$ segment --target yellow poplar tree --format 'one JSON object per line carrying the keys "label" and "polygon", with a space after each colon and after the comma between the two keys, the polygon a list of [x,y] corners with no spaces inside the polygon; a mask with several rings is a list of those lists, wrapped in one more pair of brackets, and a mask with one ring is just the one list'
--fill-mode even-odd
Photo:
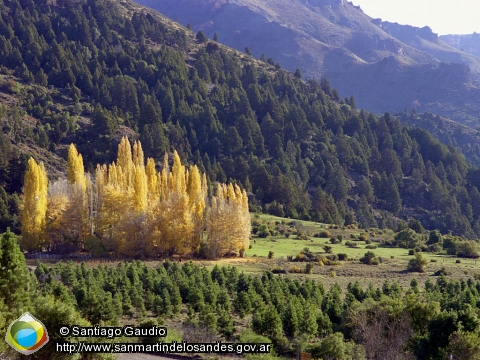
{"label": "yellow poplar tree", "polygon": [[76,148],[72,142],[69,148],[68,153],[67,174],[67,178],[70,183],[78,185],[82,191],[85,191],[87,186],[86,181],[83,162],[83,158],[81,154],[79,154]]}
{"label": "yellow poplar tree", "polygon": [[47,203],[47,197],[48,181],[45,169],[43,163],[37,164],[33,158],[30,158],[28,162],[28,168],[25,175],[23,195],[23,200],[21,218],[23,242],[26,249],[31,250],[40,249],[44,244],[44,236],[46,223]]}
{"label": "yellow poplar tree", "polygon": [[160,195],[159,180],[157,172],[155,168],[155,163],[153,159],[152,158],[148,158],[147,160],[147,164],[145,170],[147,178],[148,190],[148,196],[149,198],[152,202],[157,201]]}
{"label": "yellow poplar tree", "polygon": [[127,186],[131,186],[133,178],[133,168],[134,162],[133,164],[132,156],[131,145],[127,137],[123,137],[118,147],[117,161],[117,165],[121,168],[125,176],[124,180]]}
{"label": "yellow poplar tree", "polygon": [[187,189],[188,201],[189,201],[187,210],[191,212],[192,226],[191,242],[188,245],[194,252],[198,251],[203,236],[204,220],[204,216],[206,205],[206,188],[202,182],[202,178],[197,166],[193,165],[190,169],[188,177]]}
{"label": "yellow poplar tree", "polygon": [[79,243],[83,244],[85,239],[91,231],[90,218],[90,206],[91,196],[87,200],[87,182],[89,186],[88,194],[91,195],[91,184],[87,181],[85,174],[82,155],[79,154],[74,144],[71,144],[68,151],[67,178],[71,186],[69,194],[68,205],[61,219],[62,226],[65,226],[65,236]]}

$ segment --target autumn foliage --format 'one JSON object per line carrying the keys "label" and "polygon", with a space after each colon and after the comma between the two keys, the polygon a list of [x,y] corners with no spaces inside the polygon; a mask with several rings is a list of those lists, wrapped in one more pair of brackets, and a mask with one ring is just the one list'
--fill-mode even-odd
{"label": "autumn foliage", "polygon": [[[145,162],[140,142],[135,142],[133,148],[126,137],[119,144],[117,161],[109,165],[98,165],[95,174],[85,174],[82,157],[73,144],[69,147],[67,179],[54,181],[48,188],[43,164],[37,165],[32,158],[25,178],[24,203],[22,222],[24,245],[27,249],[54,248],[65,243],[88,248],[94,242],[104,251],[136,257],[179,254],[183,255],[198,254],[201,248],[209,257],[218,257],[228,252],[245,251],[249,245],[250,222],[247,193],[236,185],[217,184],[215,197],[207,198],[207,178],[194,164],[187,169],[175,151],[173,155],[173,167],[169,167],[169,156],[165,154],[162,170],[158,173],[154,160],[150,158]],[[35,202],[36,197],[43,199]]]}

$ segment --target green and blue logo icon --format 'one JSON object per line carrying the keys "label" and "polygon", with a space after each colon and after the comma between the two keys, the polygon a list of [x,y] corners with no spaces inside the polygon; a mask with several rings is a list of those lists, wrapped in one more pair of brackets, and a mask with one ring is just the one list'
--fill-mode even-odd
{"label": "green and blue logo icon", "polygon": [[34,318],[29,312],[23,314],[20,318],[11,323],[7,331],[5,339],[8,344],[14,349],[22,354],[29,355],[35,352],[45,345],[49,340],[47,330],[43,324],[38,320]]}

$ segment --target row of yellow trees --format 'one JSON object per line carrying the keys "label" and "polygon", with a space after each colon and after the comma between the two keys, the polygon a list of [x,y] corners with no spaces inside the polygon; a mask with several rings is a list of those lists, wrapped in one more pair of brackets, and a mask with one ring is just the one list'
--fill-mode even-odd
{"label": "row of yellow trees", "polygon": [[133,148],[126,137],[119,144],[117,161],[109,165],[98,165],[94,175],[85,174],[82,157],[73,144],[69,147],[67,179],[48,183],[44,166],[30,158],[26,175],[23,198],[22,224],[23,246],[29,250],[54,247],[65,242],[84,244],[98,239],[105,250],[130,256],[153,256],[159,254],[188,254],[197,253],[201,247],[213,258],[229,252],[246,250],[249,246],[250,220],[247,194],[236,185],[218,184],[215,197],[207,198],[207,183],[205,174],[201,174],[195,165],[185,168],[177,153],[173,153],[173,165],[170,170],[166,153],[161,172],[157,172],[154,160],[150,158],[145,162],[140,142],[135,142]]}

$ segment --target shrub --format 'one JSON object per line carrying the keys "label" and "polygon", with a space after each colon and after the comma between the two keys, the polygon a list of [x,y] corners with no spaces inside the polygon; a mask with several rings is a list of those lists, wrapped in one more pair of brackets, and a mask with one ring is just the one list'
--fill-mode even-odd
{"label": "shrub", "polygon": [[433,253],[437,253],[441,251],[442,249],[441,245],[437,243],[435,243],[433,244],[428,246],[428,251]]}
{"label": "shrub", "polygon": [[366,249],[377,249],[377,246],[375,245],[368,245],[367,244]]}
{"label": "shrub", "polygon": [[358,247],[356,243],[349,241],[348,240],[345,244],[347,247],[352,248],[356,248]]}
{"label": "shrub", "polygon": [[428,260],[424,258],[422,254],[420,253],[415,253],[415,258],[410,260],[408,263],[407,267],[407,271],[414,272],[424,272],[424,267],[428,264]]}
{"label": "shrub", "polygon": [[337,275],[335,271],[331,271],[328,275],[330,276],[328,277],[336,277]]}
{"label": "shrub", "polygon": [[313,269],[313,264],[309,262],[309,263],[306,264],[305,269],[305,274],[311,274]]}
{"label": "shrub", "polygon": [[448,276],[446,275],[451,275],[451,271],[450,273],[445,267],[442,267],[442,268],[434,273],[434,276],[439,276],[443,275]]}
{"label": "shrub", "polygon": [[307,236],[309,235],[303,234],[299,234],[298,236],[297,234],[297,239],[302,240],[308,240],[311,239]]}
{"label": "shrub", "polygon": [[364,257],[361,258],[360,261],[361,262],[368,265],[377,265],[380,263],[376,262],[376,264],[373,264],[374,260],[377,260],[374,252],[368,251],[369,252],[365,253]]}
{"label": "shrub", "polygon": [[339,253],[341,254],[338,254],[338,260],[345,261],[349,260],[348,259],[348,255],[343,253]]}
{"label": "shrub", "polygon": [[415,255],[415,250],[414,249],[410,249],[408,252],[408,255]]}
{"label": "shrub", "polygon": [[268,255],[268,259],[272,259],[274,256],[274,252],[273,251],[269,251]]}
{"label": "shrub", "polygon": [[295,258],[294,261],[298,262],[302,262],[306,260],[306,257],[304,253],[298,253]]}
{"label": "shrub", "polygon": [[475,241],[471,240],[472,241],[468,241],[458,242],[456,248],[458,257],[473,258],[478,258],[480,257],[477,251],[478,251],[478,245]]}
{"label": "shrub", "polygon": [[421,240],[421,236],[417,234],[414,230],[410,229],[405,229],[401,231],[395,236],[395,244],[400,247],[407,248],[415,248],[419,244]]}
{"label": "shrub", "polygon": [[332,253],[333,250],[331,246],[326,245],[325,247],[324,245],[324,249],[326,253]]}
{"label": "shrub", "polygon": [[364,241],[368,240],[368,235],[365,233],[361,233],[359,237],[358,238],[359,241]]}
{"label": "shrub", "polygon": [[456,261],[457,264],[461,263],[461,261],[462,260],[458,259]]}
{"label": "shrub", "polygon": [[438,261],[435,259],[430,259],[430,262],[434,263]]}
{"label": "shrub", "polygon": [[269,236],[270,235],[270,231],[267,224],[263,224],[258,228],[258,232],[257,233],[260,238],[265,238]]}
{"label": "shrub", "polygon": [[326,230],[322,230],[324,231],[319,232],[317,237],[322,238],[330,238],[331,236],[331,235],[330,231]]}
{"label": "shrub", "polygon": [[303,273],[304,271],[300,268],[296,266],[291,266],[288,271],[290,273]]}

